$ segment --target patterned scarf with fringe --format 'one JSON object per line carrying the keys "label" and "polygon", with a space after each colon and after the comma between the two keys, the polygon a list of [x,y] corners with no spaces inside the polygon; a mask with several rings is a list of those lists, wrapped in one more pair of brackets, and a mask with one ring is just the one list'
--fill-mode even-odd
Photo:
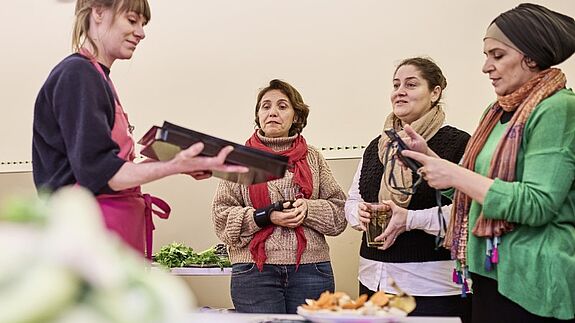
{"label": "patterned scarf with fringe", "polygon": [[[558,68],[551,68],[543,71],[511,94],[498,98],[497,102],[486,113],[468,144],[463,160],[463,167],[474,171],[476,159],[504,111],[509,112],[515,111],[503,135],[496,148],[492,158],[487,176],[511,182],[515,180],[517,155],[519,151],[526,121],[540,102],[566,86],[566,76]],[[466,258],[468,233],[469,213],[471,198],[460,191],[456,191],[449,225],[446,235],[444,247],[451,249],[452,258],[459,260],[457,274],[466,276],[467,262]],[[487,243],[494,247],[486,262],[486,269],[490,270],[492,264],[498,263],[497,245],[500,237],[513,229],[514,224],[503,220],[488,219],[481,213],[472,231],[475,236],[487,238]],[[456,279],[456,271],[454,271],[454,279],[462,283],[461,276]]]}

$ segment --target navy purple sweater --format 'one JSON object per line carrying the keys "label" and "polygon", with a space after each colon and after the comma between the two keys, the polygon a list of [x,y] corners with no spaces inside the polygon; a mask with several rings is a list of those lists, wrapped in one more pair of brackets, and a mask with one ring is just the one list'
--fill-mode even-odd
{"label": "navy purple sweater", "polygon": [[[125,161],[118,157],[119,147],[112,139],[111,132],[114,122],[115,105],[114,94],[107,82],[99,73],[89,60],[78,54],[72,54],[63,60],[52,70],[37,96],[34,112],[32,156],[34,181],[37,189],[53,191],[63,186],[78,183],[95,194],[112,192],[107,183],[116,173]],[[109,74],[109,69],[102,65],[104,71]]]}

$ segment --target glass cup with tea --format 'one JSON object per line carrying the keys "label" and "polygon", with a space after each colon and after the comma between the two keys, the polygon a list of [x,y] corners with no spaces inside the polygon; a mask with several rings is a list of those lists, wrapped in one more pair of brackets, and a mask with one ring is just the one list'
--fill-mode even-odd
{"label": "glass cup with tea", "polygon": [[285,201],[286,202],[290,202],[290,207],[293,207],[293,203],[294,203],[296,199],[303,198],[300,188],[297,184],[294,184],[286,188],[284,188],[283,193],[283,197]]}
{"label": "glass cup with tea", "polygon": [[385,230],[390,221],[391,217],[391,212],[387,204],[381,203],[366,203],[366,205],[370,214],[370,222],[367,226],[366,230],[367,246],[370,247],[379,247],[384,245],[384,241],[375,241],[375,238],[381,235]]}

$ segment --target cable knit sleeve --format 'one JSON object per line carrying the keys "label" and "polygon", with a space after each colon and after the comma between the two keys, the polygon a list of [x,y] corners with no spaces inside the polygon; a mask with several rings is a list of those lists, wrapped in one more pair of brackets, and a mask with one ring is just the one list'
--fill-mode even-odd
{"label": "cable knit sleeve", "polygon": [[314,179],[314,189],[312,199],[307,200],[308,208],[308,214],[303,224],[308,227],[313,229],[318,232],[328,236],[337,236],[345,230],[347,223],[345,216],[344,208],[346,197],[344,191],[335,179],[325,159],[317,149],[310,147],[308,155],[308,160]]}
{"label": "cable knit sleeve", "polygon": [[223,243],[236,247],[242,247],[248,245],[252,238],[254,233],[261,229],[255,223],[253,216],[254,208],[251,206],[247,206],[242,194],[243,190],[242,186],[232,182],[221,180],[218,185],[212,205],[212,219],[216,235]]}

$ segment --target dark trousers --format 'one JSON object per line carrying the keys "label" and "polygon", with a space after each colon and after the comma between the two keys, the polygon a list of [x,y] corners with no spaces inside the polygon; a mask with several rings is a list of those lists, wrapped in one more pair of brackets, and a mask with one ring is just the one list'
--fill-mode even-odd
{"label": "dark trousers", "polygon": [[474,323],[492,322],[495,323],[541,323],[564,322],[575,323],[575,319],[565,321],[552,318],[548,318],[535,315],[529,312],[519,305],[499,293],[497,289],[497,281],[483,276],[471,273],[471,277],[473,282],[473,291],[474,295],[472,303],[473,308],[472,321]]}
{"label": "dark trousers", "polygon": [[[460,317],[463,323],[471,323],[471,312],[472,297],[469,293],[464,299],[460,295],[448,296],[435,296],[431,297],[423,296],[414,296],[416,301],[416,307],[414,311],[409,314],[409,316],[432,316],[436,317],[439,316],[450,317],[455,316]],[[365,287],[360,281],[359,286],[359,294],[366,294],[370,296],[376,292]]]}

